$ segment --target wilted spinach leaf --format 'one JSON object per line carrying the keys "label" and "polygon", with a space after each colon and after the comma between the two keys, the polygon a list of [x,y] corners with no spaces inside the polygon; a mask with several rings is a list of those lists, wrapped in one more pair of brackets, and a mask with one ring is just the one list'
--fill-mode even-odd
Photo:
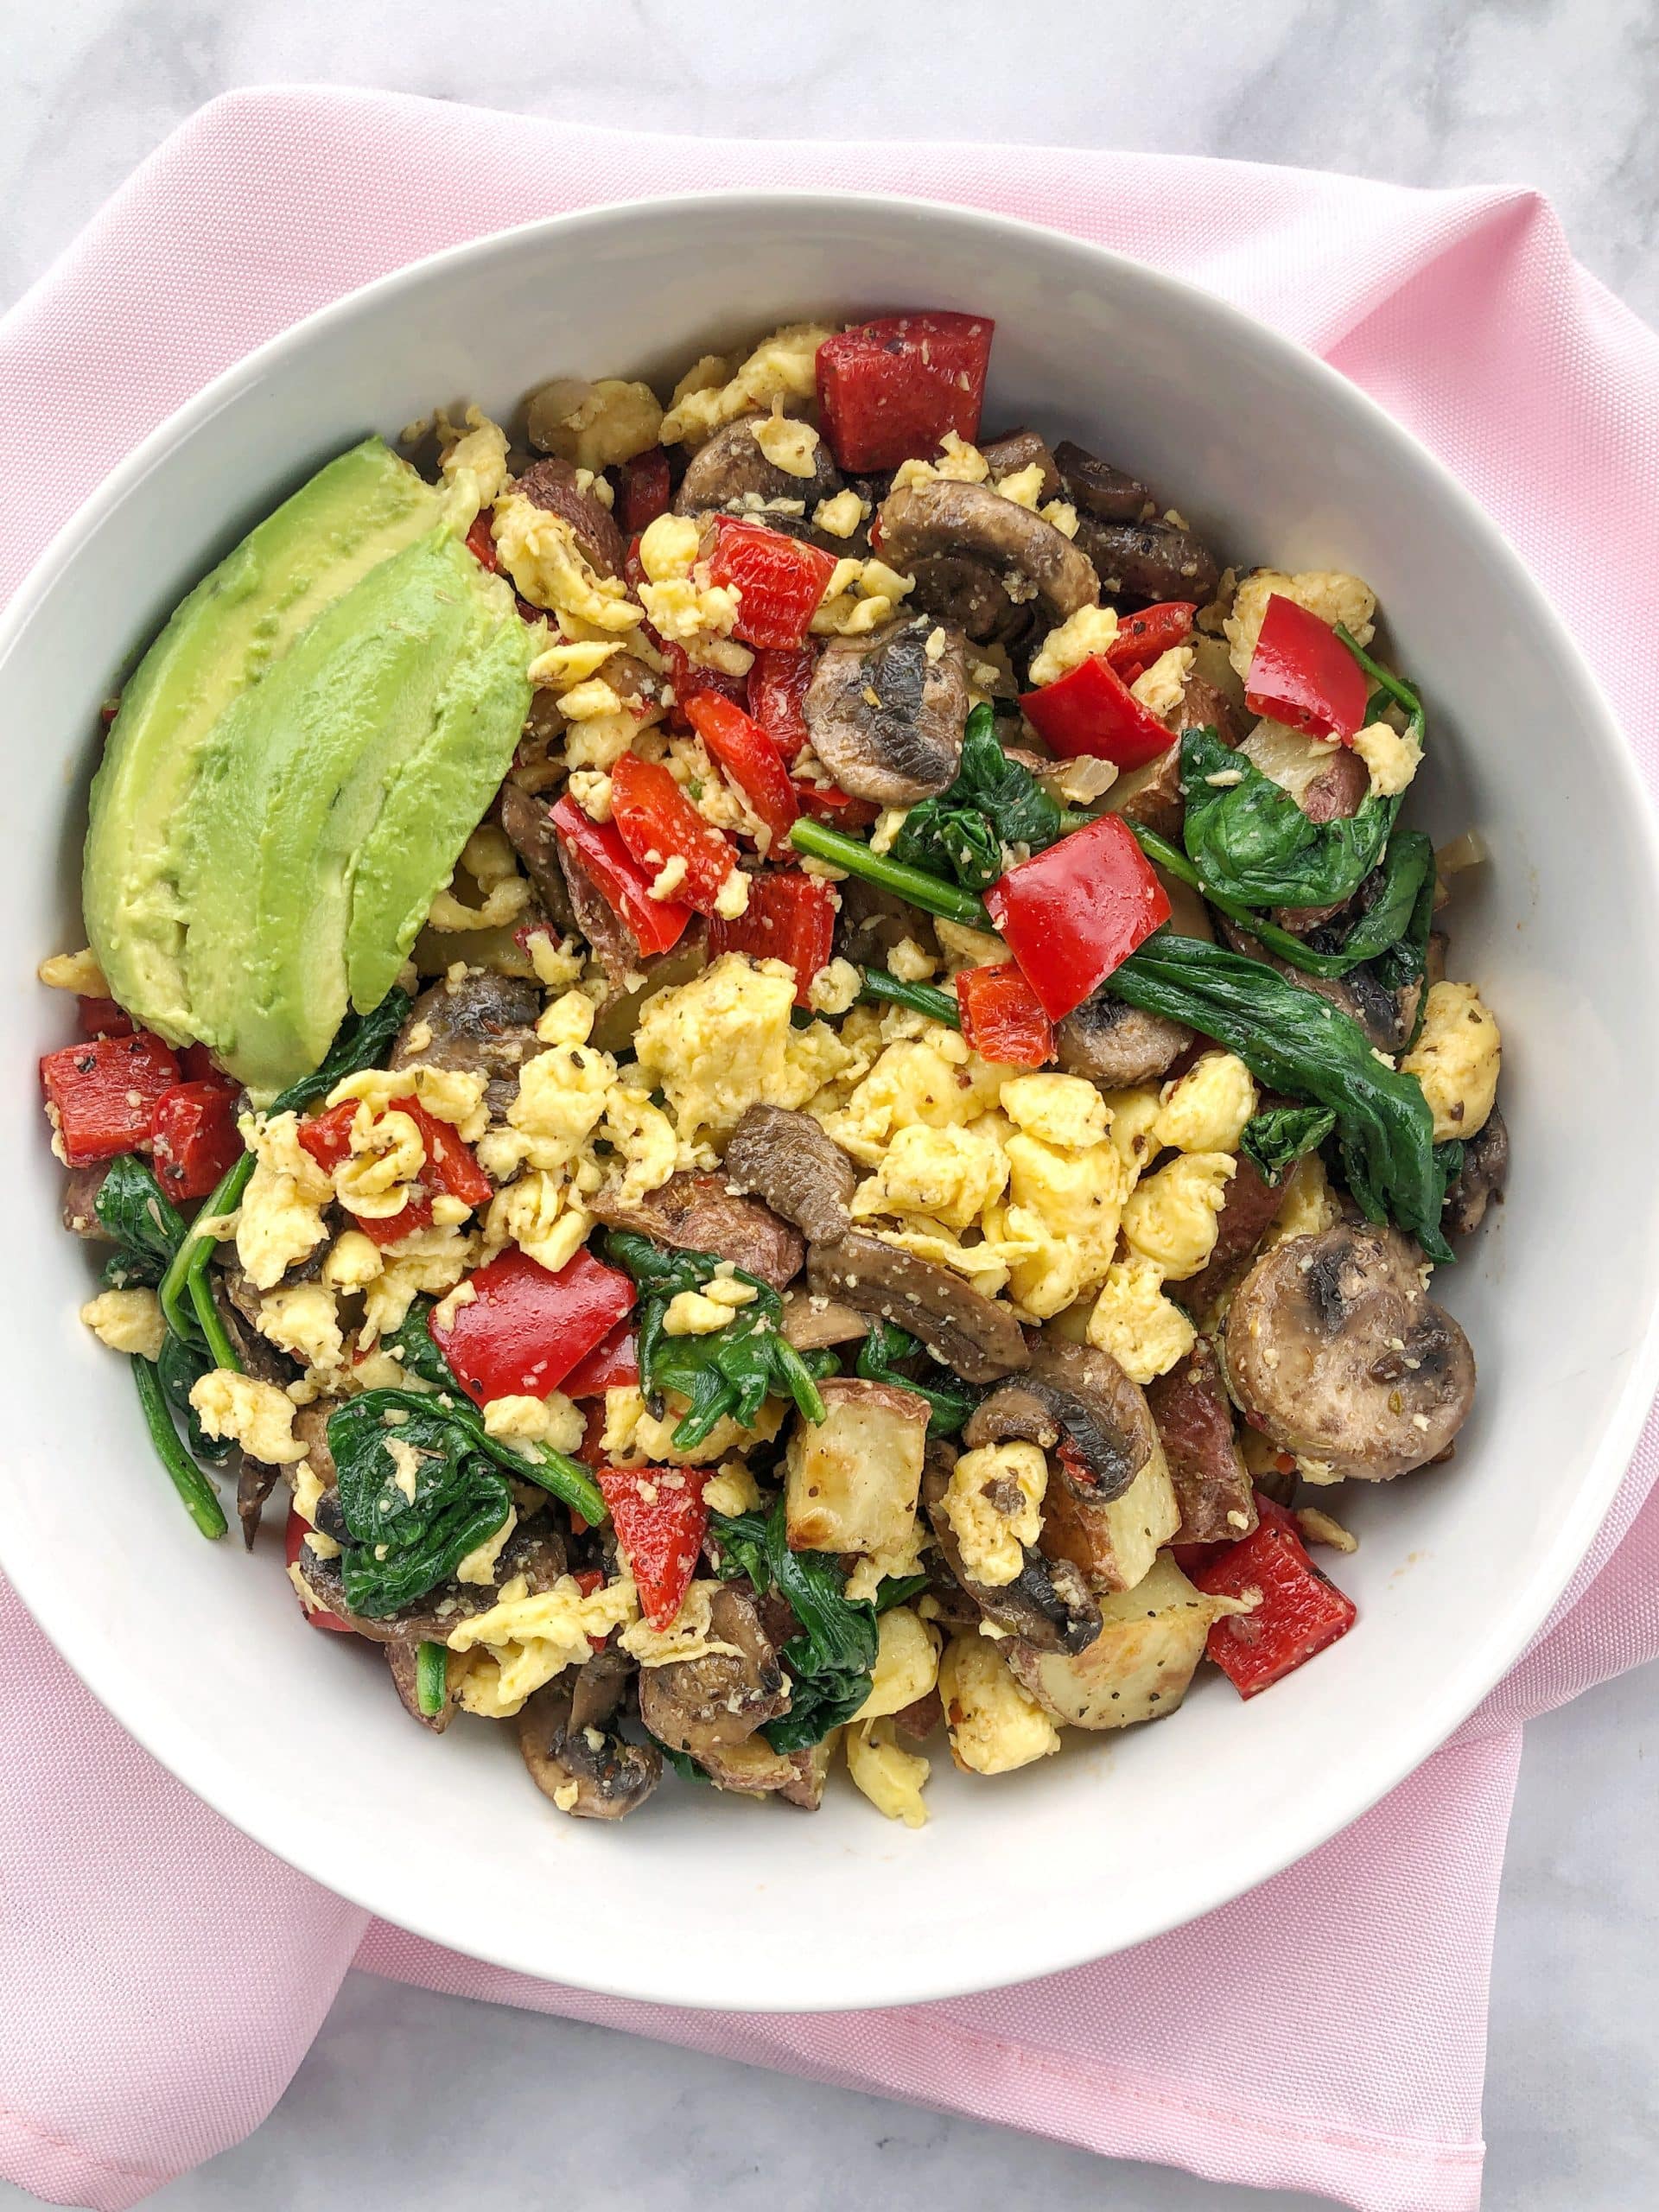
{"label": "wilted spinach leaf", "polygon": [[1022,764],[1009,758],[995,735],[995,716],[989,704],[981,704],[968,716],[957,776],[944,792],[911,809],[892,850],[896,860],[953,877],[970,891],[984,891],[1004,873],[1003,848],[1021,843],[1037,851],[1056,842],[1065,827],[1061,808]]}
{"label": "wilted spinach leaf", "polygon": [[190,1452],[197,1458],[216,1465],[224,1464],[232,1452],[233,1440],[209,1438],[188,1398],[194,1384],[214,1367],[213,1357],[199,1338],[182,1338],[169,1331],[165,1336],[156,1365],[162,1390],[170,1409],[182,1424]]}
{"label": "wilted spinach leaf", "polygon": [[761,1731],[774,1750],[785,1753],[814,1745],[858,1710],[868,1694],[878,1649],[877,1606],[867,1600],[849,1601],[844,1595],[845,1574],[833,1554],[790,1551],[786,1541],[784,1503],[780,1498],[767,1516],[755,1510],[739,1516],[710,1516],[709,1530],[716,1548],[716,1573],[724,1580],[743,1573],[761,1595],[775,1587],[790,1602],[801,1630],[783,1646],[779,1656],[791,1680],[791,1709]]}
{"label": "wilted spinach leaf", "polygon": [[433,1398],[406,1391],[385,1389],[365,1392],[345,1403],[328,1421],[328,1444],[337,1468],[339,1503],[349,1540],[343,1547],[340,1563],[346,1601],[353,1611],[371,1617],[385,1616],[413,1602],[452,1574],[461,1560],[502,1525],[512,1503],[505,1472],[466,1423]]}
{"label": "wilted spinach leaf", "polygon": [[695,1449],[728,1414],[742,1427],[753,1427],[767,1395],[790,1396],[805,1418],[817,1423],[825,1417],[811,1367],[781,1334],[782,1301],[770,1285],[741,1270],[730,1271],[754,1288],[755,1297],[734,1312],[731,1324],[706,1336],[669,1337],[664,1325],[670,1300],[680,1292],[698,1290],[728,1264],[713,1254],[667,1250],[633,1231],[612,1230],[606,1239],[608,1255],[631,1275],[640,1295],[636,1310],[641,1389],[653,1414],[660,1418],[664,1392],[671,1391],[690,1402],[672,1440],[678,1450]]}
{"label": "wilted spinach leaf", "polygon": [[323,1097],[346,1076],[383,1065],[410,1010],[413,1000],[402,989],[393,986],[378,1007],[362,1015],[347,1019],[318,1069],[296,1082],[276,1097],[267,1112],[272,1116],[288,1110],[302,1111]]}
{"label": "wilted spinach leaf", "polygon": [[1313,1105],[1293,1105],[1268,1109],[1254,1115],[1244,1127],[1238,1148],[1254,1162],[1266,1183],[1275,1187],[1297,1160],[1325,1141],[1335,1127],[1336,1115],[1330,1108]]}
{"label": "wilted spinach leaf", "polygon": [[119,1248],[105,1269],[105,1281],[114,1287],[156,1286],[186,1234],[185,1220],[161,1188],[149,1164],[137,1154],[126,1154],[111,1160],[93,1204],[99,1220]]}
{"label": "wilted spinach leaf", "polygon": [[1186,851],[1206,890],[1250,908],[1305,907],[1338,904],[1350,898],[1382,858],[1398,811],[1400,799],[1368,795],[1353,817],[1320,823],[1311,821],[1291,794],[1208,728],[1189,729],[1182,737],[1181,781],[1185,804],[1184,836]]}
{"label": "wilted spinach leaf", "polygon": [[930,1406],[929,1435],[951,1438],[962,1429],[981,1395],[959,1380],[952,1389],[916,1380],[910,1374],[899,1371],[899,1362],[912,1359],[923,1350],[918,1340],[895,1324],[884,1320],[874,1321],[856,1357],[855,1373],[865,1379],[890,1382],[925,1399]]}

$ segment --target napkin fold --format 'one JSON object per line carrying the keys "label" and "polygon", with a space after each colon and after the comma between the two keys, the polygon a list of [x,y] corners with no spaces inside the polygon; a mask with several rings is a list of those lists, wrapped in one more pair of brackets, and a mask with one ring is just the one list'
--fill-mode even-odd
{"label": "napkin fold", "polygon": [[[432,1988],[567,2015],[1236,2182],[1321,2191],[1363,2212],[1466,2212],[1480,2201],[1479,2104],[1493,1914],[1523,1719],[1659,1651],[1659,1432],[1650,1424],[1598,1543],[1544,1633],[1451,1745],[1322,1850],[1231,1905],[1131,1952],[1020,1986],[935,2005],[842,2015],[721,2016],[607,1999],[478,1965],[374,1920],[266,1854],[175,1783],[89,1696],[0,1583],[11,1715],[0,1815],[0,2173],[50,2201],[118,2212],[254,2128],[282,2094],[352,1964]],[[1510,535],[1592,656],[1652,789],[1659,767],[1659,677],[1646,593],[1659,564],[1659,341],[1573,262],[1548,206],[1526,191],[1421,192],[1308,173],[1185,158],[998,147],[717,142],[584,129],[388,95],[278,87],[218,99],[167,142],[0,326],[0,478],[8,486],[0,599],[10,594],[58,525],[134,443],[219,371],[311,309],[416,257],[506,226],[579,207],[721,183],[877,189],[1002,210],[1112,246],[1196,280],[1323,353],[1439,453]]]}

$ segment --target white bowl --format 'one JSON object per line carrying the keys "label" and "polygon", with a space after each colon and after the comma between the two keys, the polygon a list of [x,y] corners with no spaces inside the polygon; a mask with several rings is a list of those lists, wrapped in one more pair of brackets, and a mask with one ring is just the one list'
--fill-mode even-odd
{"label": "white bowl", "polygon": [[[1659,1097],[1659,904],[1649,816],[1619,734],[1574,645],[1491,522],[1415,442],[1342,378],[1269,331],[1185,285],[1088,245],[990,216],[888,200],[748,194],[642,204],[542,223],[423,262],[311,318],[213,385],[130,457],[58,540],[0,628],[0,727],[10,764],[10,858],[0,882],[0,951],[12,1075],[0,1107],[0,1194],[13,1239],[3,1287],[12,1413],[0,1502],[0,1560],[33,1613],[97,1696],[193,1789],[275,1853],[391,1921],[484,1960],[597,1990],[686,2005],[804,2010],[931,1999],[1071,1967],[1221,1905],[1350,1822],[1432,1751],[1511,1664],[1564,1586],[1611,1500],[1658,1372],[1659,1185],[1629,1151]],[[1477,824],[1493,856],[1452,908],[1452,972],[1477,979],[1501,1020],[1516,1168],[1510,1200],[1442,1282],[1478,1354],[1480,1397],[1452,1463],[1341,1501],[1363,1548],[1338,1567],[1360,1616],[1349,1637],[1251,1705],[1208,1669],[1171,1722],[1111,1738],[1070,1735],[1062,1757],[994,1783],[936,1768],[924,1832],[889,1826],[838,1779],[816,1819],[674,1784],[618,1830],[559,1818],[529,1784],[508,1733],[467,1721],[435,1740],[402,1714],[378,1655],[306,1627],[283,1572],[277,1505],[253,1557],[197,1537],[149,1452],[127,1373],[77,1322],[92,1268],[61,1229],[31,1057],[66,1040],[67,1007],[31,982],[40,957],[78,944],[79,842],[100,702],[194,579],[307,474],[351,441],[467,396],[500,411],[555,372],[674,375],[699,353],[794,318],[917,306],[977,309],[998,322],[987,421],[1074,435],[1143,475],[1238,561],[1355,569],[1377,588],[1399,664],[1421,681],[1431,718],[1427,817],[1438,836]]]}

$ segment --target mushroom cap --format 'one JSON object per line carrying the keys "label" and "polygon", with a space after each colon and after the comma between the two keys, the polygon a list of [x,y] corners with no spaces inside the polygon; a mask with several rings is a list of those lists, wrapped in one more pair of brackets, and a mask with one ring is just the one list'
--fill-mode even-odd
{"label": "mushroom cap", "polygon": [[[818,661],[804,699],[805,718],[814,750],[843,791],[884,806],[908,805],[945,790],[957,773],[968,707],[965,645],[961,634],[922,615],[899,622],[873,633],[831,639]],[[936,632],[940,642],[929,652]]]}
{"label": "mushroom cap", "polygon": [[1228,1310],[1221,1346],[1230,1390],[1248,1420],[1281,1448],[1332,1478],[1390,1479],[1437,1457],[1451,1444],[1471,1409],[1477,1377],[1469,1341],[1454,1319],[1429,1298],[1421,1280],[1418,1249],[1399,1231],[1344,1224],[1314,1236],[1289,1238],[1259,1258],[1241,1283]]}
{"label": "mushroom cap", "polygon": [[982,485],[939,478],[892,492],[880,508],[880,544],[883,559],[903,572],[917,561],[950,555],[976,561],[1002,578],[1013,599],[1039,597],[1058,621],[1099,601],[1099,580],[1088,555],[1044,517]]}

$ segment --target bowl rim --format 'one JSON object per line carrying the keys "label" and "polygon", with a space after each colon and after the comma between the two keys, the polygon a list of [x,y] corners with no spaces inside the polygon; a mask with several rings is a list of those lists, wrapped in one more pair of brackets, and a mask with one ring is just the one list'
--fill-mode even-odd
{"label": "bowl rim", "polygon": [[[656,195],[602,203],[487,232],[406,263],[312,310],[226,367],[145,435],[62,524],[0,613],[0,670],[56,585],[82,537],[135,491],[194,429],[324,331],[468,264],[531,249],[543,238],[594,237],[639,219],[714,217],[741,210],[787,221],[804,208],[904,214],[967,225],[1009,245],[1039,241],[1169,295],[1230,327],[1291,375],[1325,385],[1459,512],[1491,569],[1535,624],[1586,702],[1586,736],[1620,782],[1648,861],[1644,891],[1659,919],[1659,823],[1618,717],[1579,641],[1496,520],[1436,454],[1370,394],[1304,345],[1196,282],[1067,231],[976,207],[898,194],[778,186]],[[745,1993],[740,2009],[761,2013],[855,2010],[960,1997],[1082,1966],[1156,1937],[1224,1906],[1306,1857],[1371,1809],[1439,1750],[1523,1655],[1544,1626],[1607,1519],[1659,1383],[1659,1254],[1641,1288],[1647,1313],[1585,1471],[1539,1560],[1447,1672],[1445,1687],[1399,1729],[1392,1754],[1327,1810],[1287,1857],[1281,1845],[1238,1836],[1211,1883],[1158,1904],[1121,1936],[1031,1942],[1030,1956],[987,1970],[940,1961],[922,1973],[899,1954],[865,1961],[876,1987],[855,1995]],[[255,1806],[238,1802],[238,1771],[203,1777],[201,1749],[181,1732],[175,1699],[125,1673],[95,1681],[83,1669],[72,1609],[12,1535],[0,1492],[0,1568],[67,1665],[117,1721],[187,1789],[251,1839],[346,1901],[382,1917],[371,1886],[336,1866],[328,1827],[270,1791]],[[389,1923],[484,1963],[609,1997],[715,2012],[735,2008],[661,1975],[619,1979],[591,1969],[542,1975],[505,1943],[490,1945],[442,1925],[442,1916],[400,1912]]]}

